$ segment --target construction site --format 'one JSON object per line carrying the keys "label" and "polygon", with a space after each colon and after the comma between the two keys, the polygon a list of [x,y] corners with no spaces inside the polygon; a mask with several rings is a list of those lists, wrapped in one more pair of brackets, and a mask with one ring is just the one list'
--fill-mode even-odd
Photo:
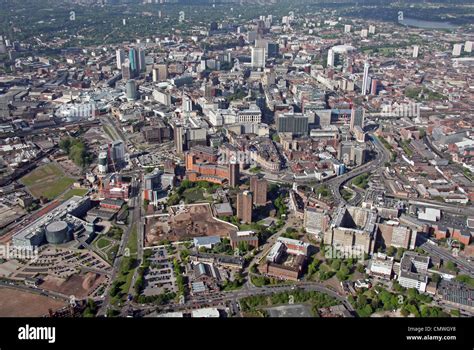
{"label": "construction site", "polygon": [[215,218],[210,205],[206,203],[204,204],[181,205],[169,207],[169,213],[146,218],[145,239],[145,245],[148,246],[156,245],[165,240],[170,241],[179,241],[191,239],[195,237],[210,236],[215,236],[228,237],[231,232],[237,232],[239,228],[229,223]]}

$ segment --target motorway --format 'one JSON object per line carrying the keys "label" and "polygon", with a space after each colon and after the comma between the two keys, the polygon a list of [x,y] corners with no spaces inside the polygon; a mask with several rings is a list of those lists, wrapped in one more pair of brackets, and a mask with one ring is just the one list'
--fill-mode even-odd
{"label": "motorway", "polygon": [[[440,209],[445,212],[458,215],[474,216],[474,207],[470,206],[462,207],[459,205],[454,205],[447,203],[441,203],[436,201],[424,199],[417,198],[416,200],[409,200],[408,202],[409,204]],[[396,198],[395,196],[392,197]]]}
{"label": "motorway", "polygon": [[[384,163],[389,160],[389,155],[387,150],[383,146],[377,138],[369,134],[369,137],[373,144],[378,150],[376,153],[376,158],[365,164],[349,172],[337,177],[331,179],[325,182],[325,183],[330,189],[336,202],[341,203],[347,202],[342,198],[340,191],[343,184],[356,177],[364,173],[370,173],[377,170],[382,168]],[[349,202],[353,202],[358,197],[357,195]]]}
{"label": "motorway", "polygon": [[434,244],[429,243],[426,238],[420,236],[420,240],[424,240],[424,242],[419,246],[429,254],[440,258],[444,261],[451,261],[456,264],[460,271],[462,273],[466,274],[470,276],[474,276],[474,264],[459,256],[454,256],[447,250]]}

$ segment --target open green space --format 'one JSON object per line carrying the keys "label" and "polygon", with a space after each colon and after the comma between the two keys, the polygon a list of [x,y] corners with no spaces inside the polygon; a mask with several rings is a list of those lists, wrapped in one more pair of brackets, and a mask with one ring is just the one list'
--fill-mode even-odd
{"label": "open green space", "polygon": [[169,196],[167,205],[176,205],[182,200],[187,204],[191,204],[197,202],[201,202],[206,201],[206,197],[212,195],[220,186],[216,184],[205,181],[192,182],[188,180],[184,180],[174,191],[172,195]]}
{"label": "open green space", "polygon": [[88,191],[88,189],[78,188],[72,188],[59,198],[62,200],[67,200],[74,196],[84,196]]}
{"label": "open green space", "polygon": [[112,243],[111,241],[103,237],[102,237],[97,240],[96,245],[99,249],[102,249],[107,247],[111,245]]}
{"label": "open green space", "polygon": [[69,188],[75,181],[73,178],[67,177],[57,164],[51,163],[37,168],[28,174],[21,178],[20,182],[24,184],[35,198],[45,197],[49,200],[54,199]]}
{"label": "open green space", "polygon": [[196,187],[197,188],[191,188],[184,191],[182,196],[183,196],[186,203],[193,203],[195,202],[204,200],[204,190],[200,188]]}
{"label": "open green space", "polygon": [[347,201],[351,199],[354,195],[354,193],[353,192],[346,189],[342,189],[341,192],[342,198]]}
{"label": "open green space", "polygon": [[403,150],[407,156],[411,157],[413,156],[413,152],[409,146],[410,142],[408,141],[400,141],[399,145]]}
{"label": "open green space", "polygon": [[370,175],[367,172],[356,177],[352,182],[353,185],[359,188],[364,189],[368,188],[369,178]]}

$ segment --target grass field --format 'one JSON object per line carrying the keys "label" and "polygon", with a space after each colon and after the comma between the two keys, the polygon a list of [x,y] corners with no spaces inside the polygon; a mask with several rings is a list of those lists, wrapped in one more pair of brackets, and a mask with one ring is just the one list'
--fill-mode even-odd
{"label": "grass field", "polygon": [[130,255],[133,256],[137,254],[138,246],[138,230],[137,225],[134,225],[131,231],[127,247],[130,251]]}
{"label": "grass field", "polygon": [[[134,270],[138,267],[136,258],[137,256],[138,243],[137,239],[138,231],[137,225],[133,225],[126,248],[129,254],[123,257],[120,266],[117,276],[116,281],[121,284],[120,288],[123,298],[127,296],[131,286]],[[116,297],[114,301],[119,301]],[[127,253],[125,251],[124,255]]]}
{"label": "grass field", "polygon": [[108,247],[111,243],[111,241],[103,237],[98,240],[97,240],[96,244],[99,249],[102,249]]}
{"label": "grass field", "polygon": [[38,198],[42,196],[50,200],[54,199],[70,187],[74,183],[74,179],[66,176],[57,164],[50,163],[37,168],[27,175],[21,178],[20,182],[24,184],[35,198]]}
{"label": "grass field", "polygon": [[185,198],[185,202],[188,203],[194,203],[198,201],[201,201],[205,199],[204,196],[203,192],[205,192],[201,189],[196,187],[197,188],[193,188],[187,189],[183,192],[183,197]]}
{"label": "grass field", "polygon": [[116,240],[107,236],[100,235],[93,243],[94,248],[97,253],[112,265],[115,258],[119,248],[119,242]]}
{"label": "grass field", "polygon": [[89,191],[86,189],[78,188],[74,188],[72,189],[71,189],[62,196],[61,195],[61,200],[67,200],[74,196],[83,196]]}

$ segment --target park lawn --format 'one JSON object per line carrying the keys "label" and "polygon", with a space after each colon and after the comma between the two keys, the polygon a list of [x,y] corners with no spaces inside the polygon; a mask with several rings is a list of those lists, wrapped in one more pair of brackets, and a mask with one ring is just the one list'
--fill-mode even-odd
{"label": "park lawn", "polygon": [[74,183],[74,179],[66,176],[60,168],[55,164],[50,163],[34,170],[20,180],[28,189],[35,198],[44,197],[49,200],[53,200],[70,187]]}
{"label": "park lawn", "polygon": [[102,237],[97,240],[96,245],[99,249],[102,249],[107,247],[111,245],[111,241],[103,237]]}
{"label": "park lawn", "polygon": [[121,287],[122,292],[127,295],[129,291],[134,273],[135,269],[139,266],[134,266],[127,272],[126,268],[127,262],[126,264],[127,259],[131,259],[135,260],[137,255],[138,247],[138,232],[137,225],[133,225],[126,248],[128,248],[130,253],[130,257],[124,257],[122,261],[119,275],[118,280],[125,282]]}
{"label": "park lawn", "polygon": [[[134,273],[134,271],[138,268],[137,259],[136,260],[138,242],[137,240],[138,236],[138,232],[137,225],[133,225],[126,248],[129,250],[129,254],[124,253],[116,278],[116,282],[120,283],[120,290],[122,294],[122,298],[116,296],[111,299],[111,303],[115,304],[127,298],[131,285]],[[115,251],[115,246],[110,249]],[[118,250],[118,244],[117,247]]]}
{"label": "park lawn", "polygon": [[134,225],[131,231],[127,246],[128,249],[129,247],[130,255],[136,255],[138,250],[138,232],[137,225]]}
{"label": "park lawn", "polygon": [[130,257],[124,257],[121,263],[120,273],[119,274],[117,278],[117,281],[124,282],[121,286],[121,290],[123,293],[125,298],[126,298],[129,292],[131,285],[135,269],[138,267],[136,266],[132,267],[130,270],[126,270],[125,267],[127,263],[127,259],[134,259]]}

